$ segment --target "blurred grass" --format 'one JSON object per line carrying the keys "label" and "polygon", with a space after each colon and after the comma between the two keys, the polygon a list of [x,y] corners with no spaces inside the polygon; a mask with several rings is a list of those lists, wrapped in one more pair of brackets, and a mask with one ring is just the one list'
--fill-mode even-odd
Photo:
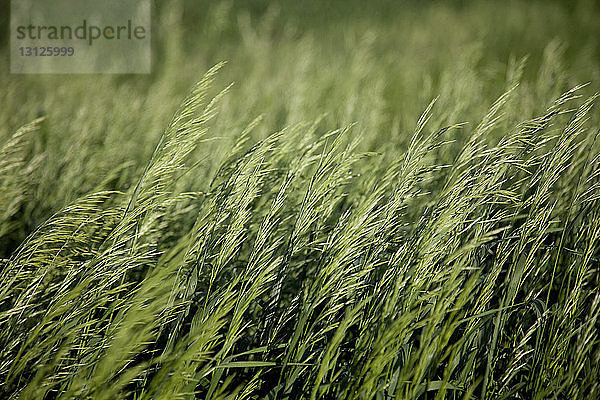
{"label": "blurred grass", "polygon": [[[95,142],[118,140],[124,151],[103,151],[100,144],[88,156],[98,159],[104,173],[128,160],[139,166],[146,159],[178,101],[205,70],[224,59],[229,63],[219,78],[219,86],[235,81],[223,120],[236,120],[238,129],[259,114],[265,114],[265,119],[256,135],[260,137],[293,123],[311,120],[326,112],[323,129],[358,121],[371,137],[363,143],[373,149],[389,141],[388,133],[396,122],[401,132],[409,128],[414,118],[432,98],[439,95],[442,101],[454,101],[453,96],[467,91],[471,99],[456,107],[454,121],[470,121],[490,104],[476,100],[496,97],[503,91],[509,62],[528,56],[523,75],[524,83],[547,87],[540,97],[553,95],[578,83],[597,80],[600,32],[596,22],[599,14],[594,2],[566,3],[530,2],[457,2],[451,5],[438,2],[377,2],[364,6],[358,1],[325,3],[244,1],[208,2],[157,2],[154,8],[155,33],[152,74],[148,76],[32,76],[8,75],[8,55],[2,58],[2,108],[0,133],[4,138],[24,123],[42,114],[48,116],[47,134],[57,158],[54,165],[64,160],[69,148],[84,140]],[[94,171],[74,169],[87,185],[81,185],[66,176],[60,196],[42,215],[87,191],[102,180],[97,163],[91,162]],[[538,101],[534,97],[524,109],[531,116]],[[83,120],[72,124],[74,117]]]}

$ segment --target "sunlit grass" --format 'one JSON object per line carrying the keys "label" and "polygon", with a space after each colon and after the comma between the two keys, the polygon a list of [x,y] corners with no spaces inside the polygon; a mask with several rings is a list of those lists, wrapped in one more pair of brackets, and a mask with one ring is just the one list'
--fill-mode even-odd
{"label": "sunlit grass", "polygon": [[[384,398],[600,398],[600,301],[598,263],[600,255],[600,121],[595,103],[599,65],[591,5],[569,11],[557,5],[512,3],[507,19],[497,23],[498,6],[478,3],[460,8],[437,5],[408,7],[397,19],[347,13],[330,27],[300,19],[302,12],[270,7],[263,13],[229,1],[208,6],[199,26],[181,24],[201,9],[175,2],[156,10],[155,70],[151,76],[6,76],[2,83],[0,122],[0,398],[259,399]],[[505,55],[506,43],[522,33],[532,33]],[[555,24],[562,20],[580,25],[574,32]]]}

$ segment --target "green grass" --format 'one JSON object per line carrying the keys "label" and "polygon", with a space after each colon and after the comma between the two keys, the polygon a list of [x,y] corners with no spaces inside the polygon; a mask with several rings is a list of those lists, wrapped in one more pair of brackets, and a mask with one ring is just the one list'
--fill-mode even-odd
{"label": "green grass", "polygon": [[592,3],[519,2],[378,3],[370,9],[359,3],[266,3],[257,1],[177,2],[154,4],[153,74],[146,76],[8,75],[8,48],[0,49],[0,155],[0,398],[15,399],[354,399],[600,399],[600,123],[596,94],[600,80],[600,10]]}

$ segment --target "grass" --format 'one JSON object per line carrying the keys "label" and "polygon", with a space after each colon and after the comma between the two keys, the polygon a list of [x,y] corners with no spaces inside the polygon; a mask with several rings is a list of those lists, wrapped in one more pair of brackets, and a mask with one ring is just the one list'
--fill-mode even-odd
{"label": "grass", "polygon": [[173,1],[154,5],[154,72],[148,76],[8,75],[8,56],[0,60],[0,269],[0,397],[10,399],[329,399],[543,399],[600,398],[600,152],[597,95],[600,74],[598,10],[591,1],[568,5],[550,2],[385,4],[366,10],[359,3],[293,6],[286,3]]}

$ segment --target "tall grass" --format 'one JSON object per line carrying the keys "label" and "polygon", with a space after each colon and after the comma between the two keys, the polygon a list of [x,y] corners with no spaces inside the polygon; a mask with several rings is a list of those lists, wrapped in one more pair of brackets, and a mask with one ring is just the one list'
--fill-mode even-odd
{"label": "tall grass", "polygon": [[[229,1],[208,8],[201,43],[189,44],[179,23],[198,10],[184,2],[157,9],[159,32],[172,32],[157,44],[155,72],[148,78],[93,77],[14,77],[2,83],[7,107],[0,116],[0,397],[12,399],[192,399],[324,399],[417,399],[600,398],[600,274],[600,152],[596,81],[579,86],[578,79],[599,77],[594,38],[576,44],[577,34],[534,17],[579,22],[584,33],[597,29],[583,14],[598,12],[590,5],[568,11],[556,5],[517,3],[497,29],[505,40],[520,32],[523,15],[533,15],[529,25],[547,35],[516,48],[510,57],[490,53],[489,25],[500,6],[475,4],[462,8],[428,5],[417,25],[399,26],[380,16],[340,16],[346,38],[360,38],[352,54],[334,30],[293,21],[286,10],[271,8],[257,21],[254,10]],[[185,97],[179,94],[191,75],[189,57],[200,65],[224,55],[233,61],[212,67]],[[405,58],[394,54],[393,38],[405,33]],[[44,93],[39,103],[22,93]],[[482,34],[477,40],[464,39],[474,32]]]}

